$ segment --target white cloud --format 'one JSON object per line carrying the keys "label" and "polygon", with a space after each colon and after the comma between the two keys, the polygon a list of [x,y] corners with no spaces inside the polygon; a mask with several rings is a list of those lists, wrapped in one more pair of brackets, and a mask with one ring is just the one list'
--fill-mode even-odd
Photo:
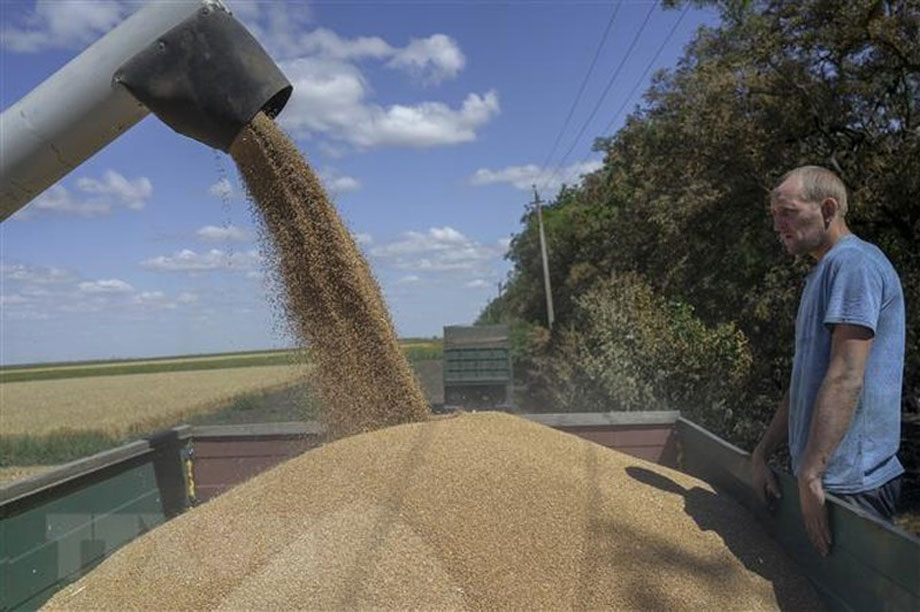
{"label": "white cloud", "polygon": [[425,102],[414,106],[394,105],[386,109],[374,106],[368,108],[363,120],[357,123],[349,136],[354,144],[363,147],[394,145],[417,147],[454,144],[473,141],[476,137],[476,130],[500,112],[497,94],[493,90],[482,96],[470,93],[464,101],[460,109],[454,110],[439,102]]}
{"label": "white cloud", "polygon": [[213,242],[244,242],[250,239],[249,233],[245,229],[231,225],[224,227],[209,225],[201,228],[196,231],[198,238],[204,241]]}
{"label": "white cloud", "polygon": [[305,29],[312,19],[311,7],[305,2],[297,2],[291,3],[278,1],[252,0],[230,0],[229,5],[230,9],[244,24],[274,58],[283,58],[298,54],[300,49],[300,40]]}
{"label": "white cloud", "polygon": [[294,87],[294,93],[278,119],[287,128],[298,132],[340,133],[344,135],[347,125],[362,108],[362,99],[366,96],[369,86],[358,68],[342,61],[316,58],[298,58],[280,63],[281,68]]}
{"label": "white cloud", "polygon": [[40,285],[25,285],[20,289],[20,293],[27,298],[44,298],[53,294],[53,292]]}
{"label": "white cloud", "polygon": [[365,59],[388,60],[385,65],[390,68],[401,69],[427,82],[435,83],[454,78],[463,70],[466,64],[466,59],[457,42],[449,36],[442,34],[435,34],[425,38],[412,38],[406,46],[401,48],[392,45],[379,37],[360,37],[352,39],[343,38],[334,32],[325,28],[318,28],[299,37],[297,43],[288,47],[287,59],[294,56],[310,56],[347,61],[357,61]]}
{"label": "white cloud", "polygon": [[141,261],[141,266],[152,270],[170,272],[201,272],[217,270],[250,270],[258,266],[260,259],[259,252],[255,249],[238,252],[227,252],[217,249],[212,249],[206,253],[198,253],[189,249],[184,249],[171,255],[160,256]]}
{"label": "white cloud", "polygon": [[341,193],[355,191],[361,188],[361,183],[355,178],[348,176],[342,176],[334,179],[328,184],[330,191]]}
{"label": "white cloud", "polygon": [[111,205],[105,201],[92,199],[83,201],[79,201],[73,197],[68,189],[61,185],[57,184],[48,189],[37,197],[14,217],[21,220],[32,219],[38,210],[49,210],[73,214],[85,217],[92,217],[106,215],[111,209]]}
{"label": "white cloud", "polygon": [[107,170],[101,179],[82,177],[76,180],[78,194],[74,194],[66,187],[59,183],[51,187],[41,194],[28,205],[11,218],[26,220],[33,218],[38,211],[46,210],[86,217],[96,217],[109,214],[114,207],[119,204],[136,211],[144,208],[153,191],[152,185],[148,177],[141,177],[131,180],[112,170]]}
{"label": "white cloud", "polygon": [[234,189],[228,178],[222,178],[216,183],[210,186],[208,190],[209,195],[219,198],[224,199],[232,197],[234,193]]}
{"label": "white cloud", "polygon": [[15,52],[32,53],[54,48],[78,48],[94,41],[117,24],[137,7],[135,3],[112,0],[69,0],[65,2],[52,0],[37,0],[33,11],[24,17],[21,24],[5,26],[0,31],[0,46]]}
{"label": "white cloud", "polygon": [[0,290],[5,291],[0,296],[0,313],[3,317],[18,320],[44,320],[49,318],[48,312],[76,299],[83,294],[75,291],[73,283],[78,279],[74,273],[57,268],[0,262]]}
{"label": "white cloud", "polygon": [[52,318],[50,314],[32,309],[16,310],[8,310],[4,309],[2,312],[2,317],[12,320],[35,321],[41,321],[48,320]]}
{"label": "white cloud", "polygon": [[152,194],[152,185],[149,179],[145,177],[140,177],[132,181],[112,170],[107,170],[101,181],[89,178],[80,178],[77,182],[78,188],[85,193],[113,197],[131,210],[140,210],[146,205],[146,201]]}
{"label": "white cloud", "polygon": [[503,252],[509,250],[512,240],[509,236],[504,238],[500,238],[497,242],[500,248]]}
{"label": "white cloud", "polygon": [[388,68],[405,71],[425,84],[434,84],[456,77],[466,67],[466,59],[457,41],[443,33],[411,38],[404,47],[394,45],[378,36],[344,37],[325,27],[308,28],[313,15],[303,3],[231,1],[231,6],[277,62],[294,87],[292,97],[278,119],[282,126],[296,137],[320,136],[313,147],[337,155],[342,154],[342,144],[363,149],[385,146],[427,147],[458,144],[474,140],[478,129],[500,112],[498,98],[494,91],[471,93],[457,107],[437,100],[418,103],[376,104],[371,101],[372,88],[359,66],[360,62],[377,62]]}
{"label": "white cloud", "polygon": [[456,77],[466,64],[466,59],[458,43],[449,36],[439,33],[423,38],[412,38],[405,47],[397,47],[377,36],[361,36],[354,38],[346,38],[327,28],[320,27],[309,31],[305,31],[311,15],[302,13],[300,4],[295,8],[287,3],[267,3],[262,7],[245,6],[240,17],[273,57],[285,60],[304,56],[352,62],[370,59],[386,62],[387,67],[406,71],[426,82],[435,83]]}
{"label": "white cloud", "polygon": [[282,69],[294,86],[294,94],[279,119],[284,127],[297,135],[318,134],[364,149],[385,146],[427,147],[457,144],[475,140],[477,131],[501,111],[497,93],[490,91],[482,95],[470,93],[457,109],[440,102],[424,102],[412,105],[396,104],[386,107],[367,102],[370,87],[356,67],[341,61],[312,58],[299,58],[282,63]]}
{"label": "white cloud", "polygon": [[88,281],[79,283],[78,287],[81,292],[86,293],[122,293],[133,292],[134,288],[128,283],[119,279],[107,279],[109,280]]}
{"label": "white cloud", "polygon": [[16,306],[26,304],[30,302],[30,299],[22,295],[18,294],[10,294],[6,295],[0,295],[0,307],[12,306]]}
{"label": "white cloud", "polygon": [[429,231],[430,236],[436,240],[447,243],[462,243],[466,241],[466,237],[464,235],[450,227],[446,226],[442,228],[430,228]]}
{"label": "white cloud", "polygon": [[0,295],[0,316],[7,320],[48,320],[63,316],[107,312],[117,317],[128,317],[153,310],[173,310],[180,307],[197,307],[200,300],[198,293],[182,292],[174,297],[160,290],[138,290],[126,281],[117,278],[77,281],[75,275],[53,268],[43,268],[18,264],[13,265],[0,263],[4,293]]}
{"label": "white cloud", "polygon": [[465,284],[466,288],[482,288],[490,286],[488,282],[482,279],[477,278]]}
{"label": "white cloud", "polygon": [[101,296],[95,296],[88,299],[80,299],[70,298],[56,306],[49,306],[49,310],[54,311],[49,313],[50,316],[58,313],[73,314],[100,312],[110,306],[110,301]]}
{"label": "white cloud", "polygon": [[345,39],[327,28],[318,28],[300,36],[295,47],[291,50],[297,55],[311,55],[343,60],[358,60],[368,58],[380,59],[393,56],[398,51],[380,37],[360,37],[352,39]]}
{"label": "white cloud", "polygon": [[400,269],[416,272],[465,272],[476,275],[482,275],[486,266],[502,254],[496,248],[480,244],[450,227],[431,228],[426,232],[409,231],[403,234],[399,240],[371,249],[371,255]]}
{"label": "white cloud", "polygon": [[602,162],[597,160],[574,163],[555,172],[553,168],[543,169],[534,164],[530,164],[522,166],[511,166],[495,171],[483,168],[477,170],[469,180],[470,184],[480,186],[498,183],[508,183],[521,190],[531,190],[533,185],[553,191],[558,190],[564,182],[570,184],[579,182],[581,176],[597,170],[603,166]]}
{"label": "white cloud", "polygon": [[68,271],[53,267],[32,266],[23,264],[8,264],[0,261],[0,278],[7,281],[16,281],[41,284],[68,283],[76,279],[75,275]]}
{"label": "white cloud", "polygon": [[164,292],[160,291],[146,291],[133,296],[132,301],[133,304],[147,308],[156,309],[166,309],[171,310],[177,308],[177,304],[168,298]]}
{"label": "white cloud", "polygon": [[420,282],[421,278],[416,275],[408,275],[404,276],[397,280],[397,284],[412,284]]}
{"label": "white cloud", "polygon": [[457,43],[450,37],[443,34],[436,34],[427,38],[421,39],[414,39],[403,49],[397,51],[387,66],[405,69],[426,81],[433,83],[438,83],[446,79],[454,79],[465,66],[466,59]]}
{"label": "white cloud", "polygon": [[357,233],[353,235],[357,244],[362,245],[368,245],[373,243],[373,239],[371,235],[367,233]]}
{"label": "white cloud", "polygon": [[329,193],[334,195],[343,193],[356,191],[361,188],[361,183],[353,177],[340,174],[333,169],[326,169],[320,173],[321,182]]}

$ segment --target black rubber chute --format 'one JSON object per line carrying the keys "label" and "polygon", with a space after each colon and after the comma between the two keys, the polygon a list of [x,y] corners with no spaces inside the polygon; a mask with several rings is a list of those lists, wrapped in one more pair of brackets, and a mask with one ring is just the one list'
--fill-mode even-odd
{"label": "black rubber chute", "polygon": [[278,115],[288,101],[293,88],[282,72],[255,38],[231,15],[219,8],[204,7],[193,16],[173,28],[127,62],[115,73],[114,80],[128,89],[132,95],[176,131],[227,153],[238,132],[261,110],[273,118]]}

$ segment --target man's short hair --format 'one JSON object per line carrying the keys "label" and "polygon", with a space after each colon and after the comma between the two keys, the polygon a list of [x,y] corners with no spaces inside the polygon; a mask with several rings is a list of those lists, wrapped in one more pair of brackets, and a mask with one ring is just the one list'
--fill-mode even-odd
{"label": "man's short hair", "polygon": [[801,197],[806,201],[819,204],[828,197],[834,198],[838,205],[838,210],[841,217],[845,216],[848,208],[846,187],[840,178],[833,172],[821,166],[807,165],[793,169],[784,175],[777,184],[781,184],[791,177],[796,176],[800,178],[802,186]]}

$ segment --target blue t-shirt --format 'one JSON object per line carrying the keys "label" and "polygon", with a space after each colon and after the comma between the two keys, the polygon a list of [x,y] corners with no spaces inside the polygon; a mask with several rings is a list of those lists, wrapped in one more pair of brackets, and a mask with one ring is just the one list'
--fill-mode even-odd
{"label": "blue t-shirt", "polygon": [[833,326],[842,323],[857,325],[870,329],[874,335],[865,370],[862,391],[848,431],[830,458],[823,477],[824,486],[829,492],[856,493],[877,488],[904,471],[896,455],[900,440],[900,408],[905,336],[905,313],[903,293],[896,271],[880,249],[849,233],[838,240],[809,273],[802,293],[795,325],[795,354],[789,392],[789,445],[793,470],[797,474],[809,438],[813,408],[829,364]]}

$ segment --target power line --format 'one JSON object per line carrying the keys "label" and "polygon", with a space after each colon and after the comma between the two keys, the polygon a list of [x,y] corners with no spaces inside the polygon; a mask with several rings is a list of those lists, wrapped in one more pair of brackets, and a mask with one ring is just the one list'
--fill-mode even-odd
{"label": "power line", "polygon": [[653,57],[650,61],[626,98],[602,133],[607,134],[611,129],[617,118],[621,115],[629,101],[633,96],[648,74],[675,33],[679,25],[685,16],[689,11],[690,3],[687,3],[661,45]]}
{"label": "power line", "polygon": [[599,98],[586,121],[583,124],[576,137],[556,167],[554,171],[544,182],[540,189],[545,189],[562,168],[566,160],[580,140],[591,121],[596,114],[612,86],[632,52],[636,44],[647,26],[652,14],[658,5],[659,0],[656,0],[651,7],[646,16],[640,28],[636,33],[623,57]]}
{"label": "power line", "polygon": [[595,66],[601,51],[607,39],[622,2],[618,1],[610,18],[599,42],[593,58],[580,86],[577,94],[570,108],[562,126],[557,135],[549,153],[541,166],[541,169],[546,168],[550,160],[555,152],[564,133],[582,96],[590,76]]}
{"label": "power line", "polygon": [[[624,99],[622,104],[601,133],[606,135],[610,134],[613,126],[637,91],[675,33],[683,19],[689,11],[690,5],[691,4],[687,3],[655,54],[649,62],[629,93]],[[591,155],[590,153],[579,162],[579,164],[584,163]],[[573,178],[570,174],[565,179]]]}

